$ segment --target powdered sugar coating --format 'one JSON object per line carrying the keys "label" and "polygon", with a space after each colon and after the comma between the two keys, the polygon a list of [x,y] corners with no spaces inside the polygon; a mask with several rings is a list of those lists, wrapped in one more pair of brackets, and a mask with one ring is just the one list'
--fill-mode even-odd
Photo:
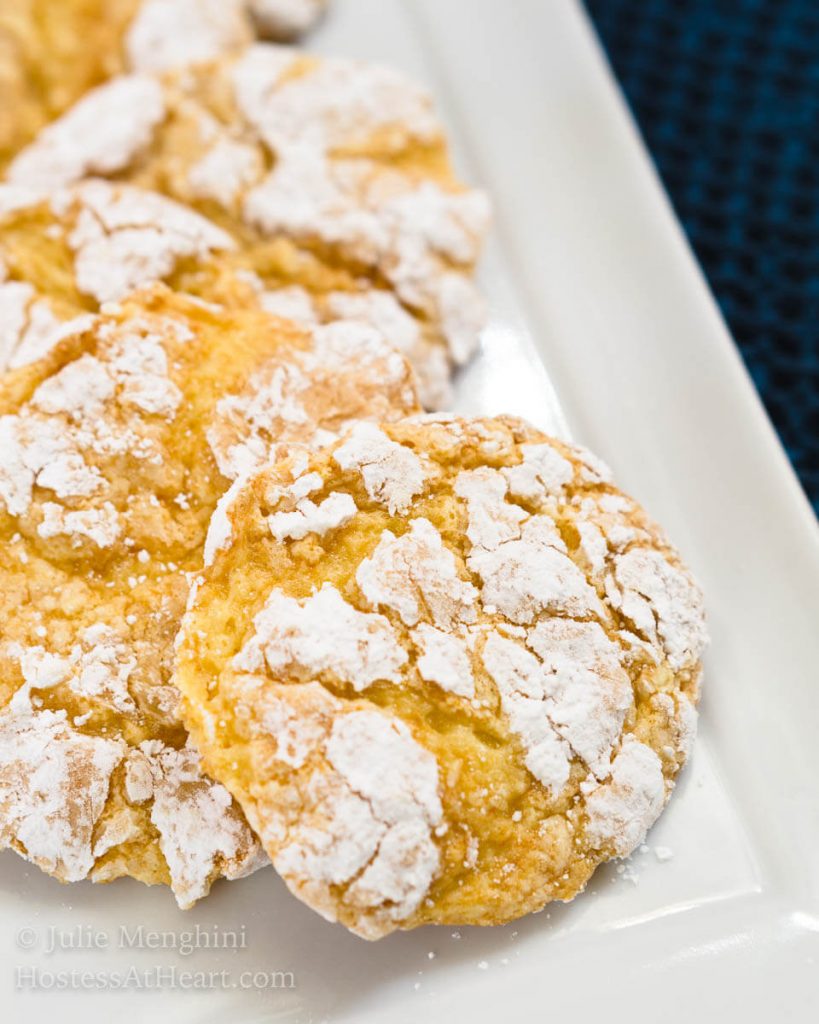
{"label": "powdered sugar coating", "polygon": [[[196,213],[156,193],[121,184],[112,184],[102,180],[90,180],[71,188],[59,189],[46,198],[37,193],[30,194],[26,202],[17,202],[6,216],[18,224],[37,219],[36,235],[44,231],[64,244],[77,291],[98,305],[118,300],[135,290],[169,278],[184,260],[204,261],[213,254],[231,251],[236,245],[226,233]],[[45,356],[62,340],[90,324],[89,319],[65,314],[52,300],[65,288],[59,281],[52,297],[45,285],[40,293],[30,281],[12,279],[7,270],[0,286],[0,368],[17,368]],[[0,185],[0,207],[5,193],[14,190],[14,186]],[[0,261],[5,246],[0,237]],[[41,219],[47,219],[47,227],[41,227]]]}
{"label": "powdered sugar coating", "polygon": [[367,922],[360,933],[374,938],[417,909],[439,868],[439,855],[432,832],[443,820],[436,759],[418,743],[401,720],[366,708],[346,707],[313,682],[292,692],[282,688],[263,705],[250,727],[258,742],[273,743],[274,756],[281,764],[299,768],[304,780],[305,814],[294,821],[284,809],[268,818],[250,812],[264,839],[278,838],[274,864],[290,888],[332,921],[338,917],[331,889],[344,886],[343,904],[351,911],[363,914]]}
{"label": "powdered sugar coating", "polygon": [[0,216],[6,216],[14,213],[21,209],[35,205],[47,199],[48,193],[47,189],[29,187],[24,184],[0,184]]}
{"label": "powdered sugar coating", "polygon": [[493,548],[473,548],[467,563],[483,580],[483,599],[516,623],[530,623],[543,611],[562,612],[574,616],[602,613],[602,606],[594,590],[563,548],[563,543],[550,517],[536,515],[523,524],[518,539],[506,541]]}
{"label": "powdered sugar coating", "polygon": [[389,129],[408,134],[417,139],[433,141],[440,132],[440,126],[432,111],[431,99],[422,90],[413,86],[398,72],[383,66],[365,64],[339,58],[321,61],[303,75],[289,77],[286,73],[292,69],[299,56],[296,51],[272,46],[256,45],[248,49],[233,67],[233,78],[239,110],[271,149],[280,153],[308,147],[319,156],[339,147],[365,142],[371,133]]}
{"label": "powdered sugar coating", "polygon": [[26,282],[5,280],[0,282],[0,368],[14,368],[36,359],[47,353],[62,336],[61,325],[48,302],[38,297],[32,285]]}
{"label": "powdered sugar coating", "polygon": [[232,537],[232,529],[229,517],[229,510],[244,484],[245,480],[242,476],[236,478],[216,504],[209,524],[204,547],[203,558],[205,567],[213,563],[216,553],[220,550],[229,547]]}
{"label": "powdered sugar coating", "polygon": [[244,12],[245,0],[142,0],[136,15],[129,27],[125,40],[125,49],[131,70],[144,72],[162,70],[198,61],[208,60],[245,45],[250,39],[249,27]]}
{"label": "powdered sugar coating", "polygon": [[117,510],[110,502],[106,502],[99,508],[70,512],[55,502],[45,502],[42,506],[43,517],[37,528],[37,532],[40,537],[47,539],[61,535],[74,538],[76,542],[85,537],[91,540],[100,548],[110,547],[119,538],[121,530]]}
{"label": "powdered sugar coating", "polygon": [[[45,710],[28,713],[0,712],[0,842],[17,850],[45,870],[67,881],[76,881],[86,877],[95,864],[92,844],[94,829],[106,803],[112,773],[126,754],[126,745],[121,741],[88,736],[71,728],[64,713]],[[74,786],[77,778],[83,779],[82,790]]]}
{"label": "powdered sugar coating", "polygon": [[[236,877],[262,864],[262,855],[225,790],[200,772],[195,750],[175,750],[154,739],[131,751],[125,741],[84,732],[79,717],[72,726],[66,711],[37,710],[34,690],[39,694],[64,686],[93,709],[102,702],[127,715],[136,711],[127,683],[138,664],[133,652],[102,622],[85,630],[66,658],[46,651],[42,646],[10,651],[20,664],[25,683],[0,715],[0,840],[63,881],[77,881],[89,876],[106,880],[106,868],[97,861],[122,843],[143,841],[143,829],[128,807],[150,802],[150,815],[170,870],[172,890],[183,908],[205,895],[215,874]],[[112,795],[113,772],[124,764],[126,804],[115,814],[103,817]]]}
{"label": "powdered sugar coating", "polygon": [[[202,897],[216,877],[237,877],[261,863],[259,848],[227,790],[204,774],[178,719],[179,694],[170,681],[172,643],[187,599],[189,579],[202,565],[203,524],[226,486],[205,437],[216,419],[219,389],[206,404],[212,379],[243,394],[256,373],[293,351],[309,379],[310,367],[327,360],[321,403],[306,406],[304,429],[313,441],[323,435],[321,422],[306,422],[318,408],[333,427],[350,413],[345,386],[361,401],[361,372],[340,383],[330,354],[348,347],[350,364],[360,350],[379,353],[372,380],[388,410],[390,373],[409,392],[408,409],[416,409],[408,367],[381,338],[362,325],[321,328],[318,340],[260,312],[232,314],[157,288],[87,320],[63,350],[31,369],[30,397],[0,419],[0,502],[7,513],[0,599],[5,624],[0,666],[10,699],[0,714],[11,718],[0,780],[9,801],[0,806],[0,832],[4,841],[61,878],[107,880],[126,874],[169,883],[182,906]],[[278,530],[276,515],[294,514],[324,535],[339,528],[356,512],[352,498],[316,494],[309,481],[298,481],[271,514],[268,531]],[[349,608],[367,622],[372,649],[361,670],[367,680],[385,657],[391,665],[407,659],[402,647],[390,644],[389,623]],[[54,747],[47,797],[23,785],[38,737]],[[302,530],[289,519],[282,532],[291,539]],[[46,816],[28,806],[42,800]]]}
{"label": "powdered sugar coating", "polygon": [[647,637],[661,640],[671,667],[678,669],[695,662],[706,639],[702,621],[699,593],[687,575],[672,566],[655,551],[644,548],[634,548],[624,553],[618,560],[611,576],[607,582],[607,593],[610,601]]}
{"label": "powdered sugar coating", "polygon": [[441,629],[421,622],[412,634],[413,641],[420,654],[417,660],[418,671],[424,680],[435,683],[443,689],[462,697],[469,698],[474,697],[475,685],[467,644],[464,640]]}
{"label": "powdered sugar coating", "polygon": [[326,758],[352,790],[367,802],[374,817],[384,828],[378,851],[348,891],[348,899],[359,906],[374,907],[391,904],[391,915],[397,921],[413,912],[426,892],[438,865],[438,853],[431,836],[431,828],[441,822],[442,812],[438,790],[438,773],[436,761],[417,744],[403,723],[387,721],[383,715],[363,711],[341,717],[334,725],[326,745]]}
{"label": "powdered sugar coating", "polygon": [[349,438],[334,451],[334,459],[343,470],[359,472],[369,496],[374,500],[386,506],[391,513],[406,511],[413,497],[423,488],[424,472],[421,462],[408,448],[394,443],[375,424],[361,423],[352,428]]}
{"label": "powdered sugar coating", "polygon": [[[391,292],[378,288],[371,288],[361,291],[330,292],[314,296],[300,286],[286,286],[275,290],[264,291],[259,298],[261,305],[270,312],[309,326],[337,321],[353,321],[366,324],[377,330],[408,359],[417,375],[417,387],[422,406],[432,409],[444,408],[451,403],[452,394],[449,364],[444,350],[422,323],[408,312]],[[481,325],[474,331],[476,337]]]}
{"label": "powdered sugar coating", "polygon": [[257,36],[282,40],[292,39],[306,31],[326,6],[328,0],[59,0],[56,12],[41,10],[38,0],[11,0],[3,6],[0,42],[0,92],[3,98],[3,117],[0,126],[0,163],[4,166],[56,116],[83,97],[92,87],[123,71],[154,72],[237,53]]}
{"label": "powdered sugar coating", "polygon": [[351,520],[357,511],[355,504],[348,495],[333,494],[318,504],[307,498],[302,498],[297,502],[293,511],[275,513],[269,519],[271,534],[279,541],[286,539],[301,539],[311,533],[323,536],[330,530],[338,528]]}
{"label": "powdered sugar coating", "polygon": [[399,194],[404,182],[399,174],[390,171],[391,180],[380,182],[378,190],[371,184],[372,170],[359,161],[329,163],[307,146],[278,151],[277,165],[263,181],[247,193],[243,208],[244,219],[263,234],[286,234],[306,244],[325,245],[348,254],[353,261],[379,268],[403,304],[439,324],[452,363],[463,365],[473,353],[486,316],[483,301],[467,274],[446,267],[460,260],[467,266],[475,261],[488,219],[487,205],[481,194],[451,193],[432,183],[422,185],[408,195]]}
{"label": "powdered sugar coating", "polygon": [[262,292],[262,281],[254,281],[260,293],[260,303],[264,309],[274,315],[297,322],[307,327],[314,327],[321,321],[314,298],[307,289],[297,285],[287,286]]}
{"label": "powdered sugar coating", "polygon": [[549,496],[559,496],[567,484],[573,480],[574,472],[572,463],[557,452],[551,445],[545,444],[521,445],[523,459],[519,465],[504,469],[503,475],[507,481],[509,493],[512,497],[531,500],[542,500]]}
{"label": "powdered sugar coating", "polygon": [[663,809],[666,794],[661,762],[656,752],[636,740],[628,739],[612,763],[610,780],[593,787],[586,796],[587,834],[591,842],[598,845],[610,845],[613,852],[620,857],[628,856],[642,841],[648,829],[652,826]]}
{"label": "powdered sugar coating", "polygon": [[[303,462],[269,467],[237,493],[230,508],[231,539],[204,576],[182,627],[177,674],[191,728],[212,759],[214,772],[236,792],[275,864],[292,890],[322,914],[369,938],[426,922],[496,923],[577,893],[600,861],[629,854],[660,814],[691,747],[704,631],[699,593],[674,549],[634,502],[617,492],[591,455],[543,436],[520,421],[426,416],[351,431],[331,448]],[[384,818],[361,803],[361,782],[352,784],[328,749],[335,723],[364,711],[380,724],[399,719],[436,762],[441,818],[431,831],[416,818],[384,833]],[[272,499],[291,502],[349,498],[357,509],[341,528],[303,538],[265,531]],[[368,445],[379,446],[389,459],[410,455],[423,472],[402,504],[388,501],[364,469],[371,461],[358,456]],[[639,595],[658,611],[655,629],[607,596],[611,578],[636,591],[634,562],[652,578],[639,584]],[[379,744],[363,735],[350,748],[350,762],[379,796],[382,783],[395,798],[386,767],[369,758]],[[370,643],[360,625],[373,619],[390,634],[390,659],[373,668]],[[251,571],[259,596],[243,609],[242,571]],[[398,851],[376,869],[371,851],[392,851]],[[206,638],[220,636],[220,652]]]}
{"label": "powdered sugar coating", "polygon": [[538,659],[516,642],[498,633],[493,633],[488,637],[482,653],[483,664],[499,691],[503,710],[513,731],[520,737],[526,753],[526,765],[535,777],[555,794],[559,793],[568,781],[572,755],[569,745],[556,728],[549,714],[549,705],[546,700],[548,680]]}
{"label": "powdered sugar coating", "polygon": [[[423,615],[429,615],[435,627],[452,630],[457,624],[475,622],[477,592],[474,586],[460,578],[453,554],[443,543],[440,533],[426,518],[411,519],[408,532],[397,538],[390,530],[384,531],[372,555],[361,562],[356,573],[356,581],[363,595],[372,606],[389,608],[395,611],[406,625],[415,626]],[[336,459],[343,447],[335,452]]]}
{"label": "powdered sugar coating", "polygon": [[64,203],[77,203],[78,210],[68,241],[75,255],[75,271],[79,290],[92,297],[100,304],[120,299],[130,292],[165,278],[183,258],[203,258],[212,252],[230,250],[235,245],[228,235],[197,214],[159,195],[125,186],[113,187],[102,181],[92,181],[79,186],[65,197],[58,196],[51,201],[58,207]]}
{"label": "powdered sugar coating", "polygon": [[[95,512],[104,514],[110,537],[115,526],[103,477],[93,459],[128,454],[145,462],[158,458],[158,450],[145,417],[172,418],[181,400],[181,393],[169,376],[165,345],[169,339],[179,342],[181,327],[175,320],[156,318],[149,320],[134,319],[121,326],[103,322],[99,325],[101,355],[84,354],[38,385],[29,402],[19,413],[0,417],[0,436],[5,440],[0,455],[0,497],[11,515],[25,515],[32,506],[34,487],[47,488],[61,499],[101,498]],[[87,517],[78,520],[72,511],[58,516],[66,533],[77,538],[87,531]],[[56,510],[49,508],[45,535],[53,534]],[[131,422],[123,426],[120,409]],[[72,522],[81,529],[69,530]]]}
{"label": "powdered sugar coating", "polygon": [[596,777],[606,778],[610,770],[610,760],[632,701],[631,683],[622,666],[622,653],[597,623],[548,618],[538,623],[527,635],[527,647],[496,632],[490,633],[482,653],[483,662],[499,689],[503,706],[512,726],[521,737],[527,752],[527,763],[535,776],[557,795],[568,780],[572,760],[579,757]]}
{"label": "powdered sugar coating", "polygon": [[7,178],[12,183],[36,188],[53,189],[76,182],[85,177],[114,173],[125,167],[150,144],[155,131],[165,116],[165,103],[160,82],[146,74],[133,74],[115,79],[91,91],[62,117],[44,129],[35,141],[14,160],[8,169]]}
{"label": "powdered sugar coating", "polygon": [[[202,774],[198,753],[189,745],[181,749],[164,746],[160,741],[145,741],[140,745],[139,754],[145,759],[150,775],[151,821],[159,833],[159,844],[169,868],[172,888],[180,906],[188,907],[208,894],[211,880],[217,873],[229,879],[240,878],[264,865],[266,859],[238,813],[227,790]],[[145,789],[133,795],[144,799]]]}
{"label": "powdered sugar coating", "polygon": [[[427,93],[391,69],[343,59],[315,59],[285,47],[256,44],[234,57],[153,78],[135,74],[94,90],[13,162],[8,177],[17,184],[33,182],[53,188],[91,174],[129,176],[154,183],[185,203],[216,203],[242,236],[283,239],[332,267],[342,265],[352,280],[389,290],[422,337],[410,338],[409,324],[379,301],[378,317],[391,317],[420,371],[425,402],[434,408],[446,403],[450,369],[465,362],[474,350],[487,312],[471,277],[489,221],[488,203],[483,193],[459,186],[448,169],[444,134]],[[194,140],[179,155],[164,150],[179,124]],[[185,7],[188,0],[153,0],[146,11],[167,11]],[[208,98],[216,92],[231,96],[234,108],[228,115]],[[103,155],[101,141],[112,122],[120,127]],[[152,82],[160,98],[141,96],[145,81]],[[151,47],[150,56],[164,63],[163,47]],[[93,140],[88,138],[91,123],[102,126]],[[144,154],[151,141],[155,152]]]}
{"label": "powdered sugar coating", "polygon": [[556,729],[597,778],[606,778],[610,769],[611,754],[621,734],[626,715],[632,704],[631,683],[623,665],[624,657],[619,644],[610,639],[598,623],[555,618],[540,621],[528,634],[527,644],[540,658],[546,678],[545,695],[550,704],[549,715]]}
{"label": "powdered sugar coating", "polygon": [[188,183],[194,198],[204,200],[213,200],[228,208],[234,205],[245,189],[256,181],[261,174],[263,163],[256,148],[244,143],[224,138],[218,138],[213,144],[191,168],[188,174]]}
{"label": "powdered sugar coating", "polygon": [[332,442],[349,422],[368,418],[393,419],[414,411],[418,407],[413,378],[406,362],[378,331],[362,323],[336,323],[309,329],[310,347],[288,351],[286,359],[271,359],[241,393],[221,398],[207,437],[222,474],[232,480],[249,474],[286,452],[293,443],[316,447]]}
{"label": "powdered sugar coating", "polygon": [[507,476],[512,473],[512,487],[523,487],[530,496],[547,497],[547,488],[539,481],[540,494],[533,486],[527,455],[531,458],[531,450],[525,453],[523,462],[505,473],[486,468],[459,475],[455,483],[456,492],[467,500],[469,519],[467,535],[473,545],[466,564],[482,578],[484,601],[496,607],[514,623],[529,623],[542,611],[563,612],[575,616],[599,612],[601,608],[597,595],[570,557],[559,531],[550,514],[529,515],[520,507],[505,500],[511,488]]}
{"label": "powdered sugar coating", "polygon": [[361,613],[346,603],[336,589],[327,584],[315,595],[300,603],[277,591],[271,592],[263,608],[254,619],[254,635],[234,658],[234,667],[243,671],[261,671],[265,665],[273,672],[282,671],[297,674],[305,672],[312,676],[329,671],[358,691],[381,679],[398,682],[398,671],[407,658],[394,635],[387,619],[380,615]]}

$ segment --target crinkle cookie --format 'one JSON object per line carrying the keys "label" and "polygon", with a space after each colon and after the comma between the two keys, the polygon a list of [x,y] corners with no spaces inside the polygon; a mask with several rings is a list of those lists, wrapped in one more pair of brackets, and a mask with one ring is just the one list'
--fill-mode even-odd
{"label": "crinkle cookie", "polygon": [[[466,361],[475,347],[484,316],[484,305],[471,277],[489,215],[485,195],[460,184],[450,167],[444,133],[428,94],[393,70],[344,59],[317,59],[290,48],[258,44],[239,55],[157,76],[142,74],[120,77],[88,94],[17,157],[7,175],[12,183],[52,189],[91,175],[117,178],[167,194],[203,212],[254,252],[254,266],[264,279],[265,254],[292,265],[294,282],[316,291],[386,288],[418,326],[405,331],[408,354],[420,376],[423,401],[430,407],[446,403],[450,369]],[[338,277],[334,284],[324,282],[331,269]]]}
{"label": "crinkle cookie", "polygon": [[205,535],[216,504],[237,476],[258,467],[274,454],[331,441],[347,421],[368,414],[395,416],[417,409],[409,366],[372,328],[340,323],[308,331],[259,311],[231,313],[156,287],[75,325],[45,358],[0,376],[0,812],[0,846],[10,846],[58,879],[107,881],[126,874],[150,883],[168,882],[183,907],[204,896],[217,876],[237,877],[261,863],[261,849],[227,790],[204,775],[178,716],[178,694],[171,680],[173,643],[188,595],[190,574],[201,570]]}
{"label": "crinkle cookie", "polygon": [[308,462],[285,462],[258,475],[224,507],[212,563],[195,587],[180,635],[175,679],[184,696],[183,714],[209,771],[234,794],[288,887],[321,914],[368,938],[426,923],[496,924],[576,895],[600,862],[632,852],[667,802],[694,738],[704,624],[701,594],[674,549],[637,504],[612,485],[608,469],[587,452],[546,437],[519,420],[415,417],[388,426],[362,424]]}
{"label": "crinkle cookie", "polygon": [[194,272],[209,279],[200,290],[215,299],[233,299],[235,305],[250,290],[236,281],[225,281],[229,273],[218,258],[229,259],[236,247],[230,236],[197,213],[158,194],[101,180],[85,182],[47,195],[24,187],[0,185],[0,370],[19,367],[45,356],[64,336],[77,328],[77,318],[99,310],[101,304],[122,299],[132,291],[161,281],[183,289]]}
{"label": "crinkle cookie", "polygon": [[309,328],[346,320],[364,322],[378,329],[396,348],[430,366],[441,351],[430,331],[404,309],[392,293],[305,255],[294,260],[292,248],[284,244],[239,245],[229,234],[198,213],[157,193],[126,184],[96,178],[49,193],[20,186],[0,184],[0,369],[19,367],[46,354],[75,324],[65,322],[98,309],[105,302],[119,300],[133,290],[161,281],[173,289],[233,308],[257,306]]}
{"label": "crinkle cookie", "polygon": [[255,34],[268,38],[286,40],[302,35],[322,13],[327,0],[6,0],[0,6],[0,168],[48,122],[58,116],[88,90],[115,75],[128,71],[156,71],[198,60],[207,60],[247,45]]}

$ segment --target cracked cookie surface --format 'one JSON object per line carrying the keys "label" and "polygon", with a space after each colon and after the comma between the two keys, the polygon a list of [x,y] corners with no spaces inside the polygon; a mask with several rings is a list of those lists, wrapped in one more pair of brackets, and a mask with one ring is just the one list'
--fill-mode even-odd
{"label": "cracked cookie surface", "polygon": [[243,247],[206,217],[158,193],[119,182],[93,178],[48,194],[24,186],[0,185],[0,369],[17,368],[46,354],[75,325],[68,322],[97,309],[105,302],[119,300],[133,290],[161,282],[180,292],[236,309],[255,307],[298,322],[309,331],[342,320],[375,326],[395,347],[429,366],[433,358],[422,355],[434,345],[427,330],[404,309],[392,293],[314,262],[293,261],[289,252],[276,246]]}
{"label": "cracked cookie surface", "polygon": [[255,35],[285,41],[303,35],[326,8],[326,0],[58,0],[8,0],[0,6],[0,168],[42,128],[92,88],[111,77],[127,71],[156,71],[198,60],[208,60],[248,44]]}
{"label": "cracked cookie surface", "polygon": [[302,294],[296,300],[307,317],[333,317],[334,292],[383,293],[369,313],[383,316],[385,305],[402,326],[398,340],[420,376],[422,399],[429,408],[448,402],[450,371],[470,358],[486,314],[472,276],[489,215],[486,196],[459,183],[450,165],[444,132],[427,93],[394,70],[345,59],[312,57],[289,47],[257,44],[237,55],[167,73],[124,75],[96,89],[40,134],[12,163],[7,176],[15,184],[53,189],[90,176],[114,178],[164,193],[204,213],[253,256],[260,294],[266,290],[265,268],[271,261],[289,282],[321,297],[313,304]]}
{"label": "cracked cookie surface", "polygon": [[316,910],[368,939],[426,923],[498,924],[580,892],[599,863],[632,852],[663,809],[693,742],[705,630],[701,594],[673,547],[634,501],[618,491],[601,461],[515,420],[417,417],[387,425],[359,424],[333,446],[309,459],[269,466],[225,502],[207,570],[194,588],[180,634],[175,679],[183,695],[183,715],[210,771],[233,792],[289,889]]}
{"label": "cracked cookie surface", "polygon": [[220,262],[220,256],[227,260],[235,247],[230,237],[202,216],[158,194],[96,179],[48,195],[23,187],[0,185],[0,370],[15,369],[44,357],[67,335],[79,328],[83,315],[98,311],[102,304],[124,298],[132,291],[162,282],[185,291],[198,291],[194,286],[185,288],[189,274],[205,279],[198,290],[206,297],[239,305],[247,292]]}
{"label": "cracked cookie surface", "polygon": [[0,719],[0,845],[12,847],[61,881],[107,881],[123,875],[169,884],[183,907],[204,896],[215,878],[240,876],[264,861],[259,845],[225,787],[204,775],[178,715],[178,694],[170,678],[173,643],[188,595],[190,575],[201,569],[206,531],[218,502],[236,477],[263,464],[275,453],[324,444],[369,411],[394,417],[418,409],[409,366],[377,332],[360,324],[303,328],[260,311],[233,312],[178,295],[159,285],[76,323],[46,356],[0,376]]}

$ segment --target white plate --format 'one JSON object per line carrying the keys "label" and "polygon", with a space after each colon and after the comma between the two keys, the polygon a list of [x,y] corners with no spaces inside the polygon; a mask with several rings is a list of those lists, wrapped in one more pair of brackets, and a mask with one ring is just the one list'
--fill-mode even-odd
{"label": "white plate", "polygon": [[[558,431],[566,428],[538,353],[559,395],[573,434],[608,458],[620,480],[662,520],[693,565],[707,592],[714,641],[708,659],[700,741],[671,806],[626,870],[604,869],[577,902],[499,929],[426,929],[367,945],[301,908],[269,871],[216,888],[212,896],[186,915],[176,910],[168,892],[124,880],[109,887],[61,887],[9,853],[0,858],[0,1003],[6,1020],[41,1022],[174,1020],[174,1024],[270,1021],[370,1024],[495,1022],[499,1015],[526,1021],[570,1013],[572,1021],[617,1021],[816,1020],[819,941],[819,682],[816,669],[819,608],[819,533],[671,212],[583,15],[571,0],[336,0],[336,9],[315,40],[319,49],[388,60],[429,81],[455,130],[461,166],[493,192],[497,210],[496,236],[484,270],[494,318],[481,358],[460,384],[460,406],[471,411],[516,411]],[[292,971],[294,987],[194,991],[179,972],[224,971],[230,983],[253,985],[252,971]],[[235,931],[246,947],[232,953],[200,947],[190,953],[149,947],[151,931],[177,942],[198,924],[208,934]],[[131,964],[163,990],[104,992],[100,983]],[[108,942],[107,948],[46,952],[51,928]],[[64,971],[67,985],[88,985],[86,991],[17,991],[37,967],[42,983]],[[120,929],[141,926],[143,948],[128,948]],[[660,862],[656,847],[670,847],[674,859]]]}

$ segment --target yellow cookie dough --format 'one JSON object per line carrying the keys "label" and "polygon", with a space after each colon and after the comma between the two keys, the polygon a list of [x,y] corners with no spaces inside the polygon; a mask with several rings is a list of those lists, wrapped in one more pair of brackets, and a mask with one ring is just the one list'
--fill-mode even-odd
{"label": "yellow cookie dough", "polygon": [[107,881],[126,874],[149,883],[169,883],[182,907],[205,895],[215,877],[243,875],[263,859],[257,842],[227,791],[200,772],[198,756],[178,718],[178,694],[170,678],[173,643],[188,595],[190,575],[202,569],[204,540],[213,511],[233,480],[276,455],[325,444],[347,423],[367,415],[397,416],[418,410],[410,368],[376,331],[361,324],[334,324],[309,330],[259,311],[230,311],[156,287],[75,322],[45,356],[0,376],[0,818],[0,845],[12,847],[58,879]]}
{"label": "yellow cookie dough", "polygon": [[89,180],[48,193],[26,187],[0,184],[0,369],[19,367],[47,353],[73,325],[65,323],[128,295],[132,290],[162,281],[175,290],[238,309],[254,306],[299,322],[308,329],[345,320],[363,322],[378,329],[395,346],[422,363],[428,350],[437,351],[432,334],[403,308],[389,289],[378,287],[323,264],[307,254],[295,259],[291,247],[273,242],[244,247],[202,215],[160,194],[126,184],[99,179]]}
{"label": "yellow cookie dough", "polygon": [[125,71],[155,71],[198,60],[206,60],[246,45],[255,34],[274,39],[291,39],[304,33],[326,8],[326,0],[6,0],[0,6],[0,168],[42,128],[97,84]]}
{"label": "yellow cookie dough", "polygon": [[459,183],[450,165],[444,132],[427,93],[393,70],[344,59],[316,58],[287,47],[256,44],[239,54],[160,75],[136,74],[119,77],[91,92],[45,131],[12,162],[7,178],[15,185],[53,190],[89,176],[113,178],[166,194],[198,210],[231,235],[240,249],[251,251],[257,293],[265,294],[265,262],[272,260],[303,293],[295,297],[307,317],[326,318],[325,297],[332,292],[382,292],[404,318],[401,342],[419,374],[422,399],[429,408],[448,402],[450,371],[470,358],[484,320],[484,306],[472,278],[488,216],[486,196]]}
{"label": "yellow cookie dough", "polygon": [[290,890],[316,910],[368,939],[426,923],[495,924],[577,895],[599,863],[633,851],[663,809],[694,738],[704,627],[701,594],[672,546],[636,503],[618,491],[600,460],[515,420],[416,417],[388,425],[361,424],[309,461],[285,461],[262,472],[226,502],[210,543],[213,559],[197,585],[180,633],[175,679],[184,697],[183,716],[210,772],[233,793]]}

